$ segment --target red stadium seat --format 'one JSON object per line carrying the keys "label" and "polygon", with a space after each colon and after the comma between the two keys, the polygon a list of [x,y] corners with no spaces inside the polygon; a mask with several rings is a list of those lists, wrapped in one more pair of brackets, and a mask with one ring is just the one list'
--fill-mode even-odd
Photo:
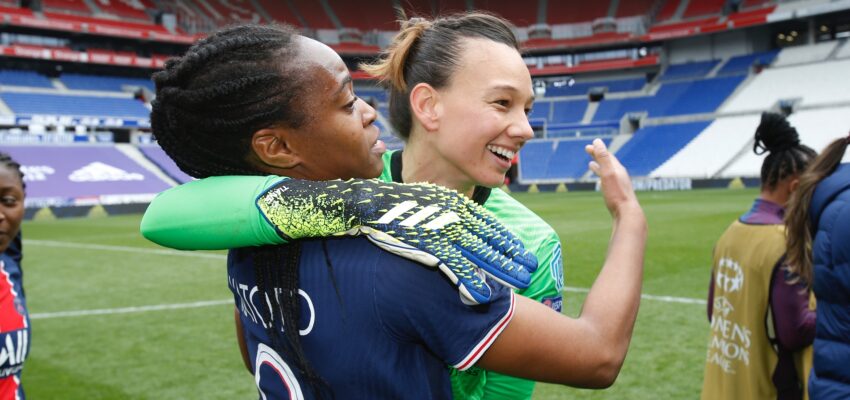
{"label": "red stadium seat", "polygon": [[361,31],[378,30],[393,31],[398,29],[396,22],[396,17],[393,10],[393,4],[392,0],[377,0],[370,2],[369,7],[364,7],[360,3],[347,0],[328,0],[328,3],[344,27],[361,29]]}
{"label": "red stadium seat", "polygon": [[590,22],[596,19],[607,16],[610,4],[610,0],[598,0],[594,1],[580,0],[563,0],[559,1],[548,1],[547,20],[548,24],[559,24],[585,22]]}
{"label": "red stadium seat", "polygon": [[68,12],[87,15],[92,15],[92,10],[81,0],[45,0],[41,3],[46,11]]}
{"label": "red stadium seat", "polygon": [[718,15],[721,13],[725,0],[702,0],[698,1],[691,1],[688,6],[683,15],[683,18],[690,18],[711,15]]}
{"label": "red stadium seat", "polygon": [[656,17],[656,21],[665,21],[671,19],[675,14],[680,3],[680,0],[667,0],[659,12]]}
{"label": "red stadium seat", "polygon": [[645,15],[648,15],[655,0],[628,0],[626,1],[620,1],[616,14],[616,18]]}
{"label": "red stadium seat", "polygon": [[105,13],[111,14],[118,17],[139,20],[150,20],[150,18],[144,10],[145,6],[141,1],[122,0],[95,0],[95,4]]}
{"label": "red stadium seat", "polygon": [[534,1],[526,2],[498,0],[477,0],[475,3],[476,8],[484,9],[495,13],[510,20],[515,26],[524,27],[538,23],[537,13],[538,9],[538,2]]}
{"label": "red stadium seat", "polygon": [[319,2],[312,0],[293,0],[290,4],[294,6],[295,10],[305,21],[308,28],[317,29],[336,29],[333,23],[326,13]]}
{"label": "red stadium seat", "polygon": [[271,17],[277,21],[284,22],[288,24],[300,27],[302,25],[293,11],[288,5],[287,2],[276,0],[258,0],[260,5]]}

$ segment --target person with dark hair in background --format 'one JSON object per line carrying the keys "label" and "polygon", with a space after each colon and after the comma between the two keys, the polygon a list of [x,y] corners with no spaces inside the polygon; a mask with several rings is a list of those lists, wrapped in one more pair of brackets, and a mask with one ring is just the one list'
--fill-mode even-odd
{"label": "person with dark hair in background", "polygon": [[799,176],[816,154],[814,150],[800,143],[798,132],[780,114],[764,113],[755,134],[754,153],[767,154],[761,167],[761,191],[750,210],[733,223],[723,234],[715,245],[707,305],[707,315],[711,326],[701,399],[799,399],[803,395],[799,368],[799,352],[812,342],[814,331],[814,313],[809,310],[809,293],[804,282],[789,271],[784,262],[785,240],[783,220],[786,202],[799,185]]}
{"label": "person with dark hair in background", "polygon": [[841,164],[850,143],[850,135],[831,142],[800,177],[799,186],[790,199],[786,217],[787,235],[788,263],[791,269],[817,298],[816,325],[813,349],[812,371],[808,379],[808,393],[810,398],[819,400],[850,399],[850,321],[850,243],[850,163]]}
{"label": "person with dark hair in background", "polygon": [[0,153],[0,254],[0,313],[0,399],[25,399],[24,392],[20,379],[24,362],[29,352],[29,341],[30,337],[29,320],[22,280],[21,262],[23,257],[20,227],[24,216],[25,185],[20,167],[8,154]]}
{"label": "person with dark hair in background", "polygon": [[[515,376],[585,387],[604,387],[613,383],[624,360],[638,308],[646,224],[625,170],[598,139],[586,149],[594,160],[589,167],[601,177],[605,203],[614,218],[615,227],[606,261],[578,319],[568,318],[539,303],[516,295],[495,283],[489,304],[468,307],[457,298],[453,282],[412,262],[384,253],[354,237],[298,242],[289,246],[231,250],[228,261],[229,285],[240,307],[239,320],[250,366],[262,395],[322,397],[328,393],[349,398],[447,398],[452,395],[447,364],[463,371],[474,365]],[[235,173],[271,174],[310,179],[378,176],[374,163],[376,154],[359,144],[374,139],[374,110],[354,96],[348,72],[338,55],[319,42],[272,28],[249,26],[224,30],[196,44],[183,58],[169,63],[155,78],[158,93],[152,114],[153,129],[167,153],[184,169],[202,177]],[[356,192],[373,181],[309,182],[258,177],[219,177],[231,182],[251,180],[254,184],[225,186],[224,192],[211,189],[209,178],[161,193],[148,210],[142,228],[146,236],[167,224],[164,215],[197,217],[200,201],[241,193],[250,186],[260,214],[284,234],[305,221],[294,221],[286,202],[299,198],[313,210],[313,198],[322,198],[337,185]],[[303,84],[269,105],[265,121],[248,123],[251,114],[238,109],[271,98],[247,84],[214,101],[187,103],[184,96],[160,94],[208,90],[234,80],[222,66],[236,67],[243,79],[251,79],[257,64],[279,67],[278,73]],[[302,115],[304,124],[294,126],[281,111],[282,107],[295,118]],[[399,187],[391,183],[373,187],[383,196],[383,187]],[[256,88],[279,93],[277,88],[267,84]],[[234,213],[212,219],[220,224]],[[225,222],[225,229],[243,230]],[[292,42],[292,46],[281,49],[278,44]],[[182,221],[174,220],[171,227],[177,229]],[[273,44],[258,40],[270,36]],[[355,119],[360,127],[344,122]]]}

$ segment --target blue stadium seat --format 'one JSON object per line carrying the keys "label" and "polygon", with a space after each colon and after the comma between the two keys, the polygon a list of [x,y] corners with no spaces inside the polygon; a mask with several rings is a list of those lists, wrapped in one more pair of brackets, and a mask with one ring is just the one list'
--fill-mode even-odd
{"label": "blue stadium seat", "polygon": [[629,171],[632,176],[647,176],[676,153],[709,126],[712,121],[644,127],[637,131],[632,138],[615,153],[618,158]]}
{"label": "blue stadium seat", "polygon": [[[582,177],[588,171],[588,164],[592,158],[584,151],[585,145],[592,143],[592,139],[580,139],[578,140],[562,140],[557,142],[557,147],[549,161],[546,172],[545,178],[548,180],[558,180],[577,179]],[[610,139],[604,139],[606,146],[610,144]]]}
{"label": "blue stadium seat", "polygon": [[0,97],[16,115],[31,115],[35,114],[48,115],[75,116],[134,118],[147,119],[150,112],[139,99],[121,98],[85,96],[53,95],[30,93],[0,93]]}
{"label": "blue stadium seat", "polygon": [[541,127],[545,125],[545,122],[548,122],[550,117],[552,106],[552,102],[548,101],[539,101],[534,103],[531,112],[528,117],[532,127]]}
{"label": "blue stadium seat", "polygon": [[578,82],[571,86],[564,85],[560,87],[548,86],[546,90],[546,97],[573,96],[587,94],[590,89],[596,87],[602,87],[607,88],[608,93],[635,91],[642,89],[646,83],[646,78],[634,78],[630,79],[626,79],[602,81],[584,82]]}
{"label": "blue stadium seat", "polygon": [[660,117],[714,112],[731,94],[744,79],[744,75],[730,76],[689,81],[664,83],[654,96],[645,96],[625,99],[603,100],[593,118],[593,122],[612,121],[619,121],[625,114],[633,112],[647,112],[650,117]]}
{"label": "blue stadium seat", "polygon": [[745,74],[749,72],[751,67],[755,64],[768,65],[774,61],[780,51],[778,50],[733,57],[718,71],[718,76],[732,75],[737,74]]}
{"label": "blue stadium seat", "polygon": [[363,99],[373,98],[379,103],[388,103],[388,94],[385,90],[377,89],[355,88],[355,94],[359,97]]}
{"label": "blue stadium seat", "polygon": [[672,80],[685,79],[692,79],[705,77],[712,69],[716,67],[720,60],[711,60],[709,61],[693,62],[681,64],[675,64],[668,66],[660,80],[663,82]]}
{"label": "blue stadium seat", "polygon": [[550,120],[551,123],[573,123],[580,122],[583,118],[589,102],[586,100],[571,100],[569,101],[557,101],[553,102],[552,116]]}
{"label": "blue stadium seat", "polygon": [[99,76],[71,73],[65,73],[59,78],[67,88],[74,90],[120,91],[124,85],[145,87],[152,91],[155,91],[154,85],[151,79],[126,77]]}
{"label": "blue stadium seat", "polygon": [[48,88],[54,88],[52,82],[45,76],[41,75],[34,71],[12,70],[0,70],[0,85]]}
{"label": "blue stadium seat", "polygon": [[522,181],[527,181],[540,180],[545,178],[549,160],[553,153],[554,147],[554,141],[548,140],[532,140],[525,144],[521,149],[519,155],[519,175]]}

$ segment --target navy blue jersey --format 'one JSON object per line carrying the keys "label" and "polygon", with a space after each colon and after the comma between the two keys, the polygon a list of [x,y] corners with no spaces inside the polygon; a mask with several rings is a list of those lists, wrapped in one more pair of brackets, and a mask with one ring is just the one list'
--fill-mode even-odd
{"label": "navy blue jersey", "polygon": [[[299,290],[301,303],[300,332],[303,349],[313,368],[333,389],[336,398],[355,399],[428,399],[451,398],[449,365],[463,370],[472,366],[507,325],[513,313],[513,293],[492,281],[494,300],[491,304],[472,307],[464,305],[455,286],[439,272],[381,250],[364,238],[338,238],[302,242]],[[274,351],[264,328],[263,314],[257,310],[267,306],[256,288],[251,248],[230,251],[228,259],[229,286],[234,294],[261,399],[313,399],[309,385],[303,382],[299,373]],[[322,241],[326,241],[327,255],[323,250]],[[339,291],[334,290],[334,280]]]}
{"label": "navy blue jersey", "polygon": [[29,323],[22,283],[20,236],[18,236],[0,256],[0,398],[20,400],[24,399],[24,393],[20,383],[20,379],[24,361],[29,351],[29,340],[30,336]]}

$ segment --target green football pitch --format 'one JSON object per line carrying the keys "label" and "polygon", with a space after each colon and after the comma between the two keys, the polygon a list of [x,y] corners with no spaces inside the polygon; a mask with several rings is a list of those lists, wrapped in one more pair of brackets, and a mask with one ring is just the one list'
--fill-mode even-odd
{"label": "green football pitch", "polygon": [[[232,299],[226,283],[223,252],[180,252],[159,248],[138,235],[139,216],[110,217],[25,222],[25,285],[32,322],[32,346],[22,380],[29,399],[257,399],[252,378],[242,365],[234,337]],[[652,192],[639,194],[650,226],[643,293],[636,329],[624,367],[614,387],[602,391],[573,389],[556,385],[538,384],[534,399],[691,399],[699,397],[708,329],[704,301],[708,285],[711,247],[728,224],[747,209],[757,194],[755,190],[697,190],[686,192]],[[610,219],[598,193],[540,193],[515,196],[548,221],[562,237],[565,262],[565,314],[577,316],[586,292],[602,264],[610,232]]]}

